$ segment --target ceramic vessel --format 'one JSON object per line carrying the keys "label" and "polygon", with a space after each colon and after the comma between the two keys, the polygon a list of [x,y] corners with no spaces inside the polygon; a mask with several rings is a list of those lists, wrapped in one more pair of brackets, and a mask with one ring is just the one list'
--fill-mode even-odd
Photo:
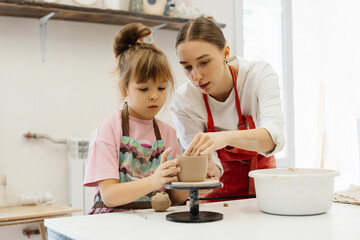
{"label": "ceramic vessel", "polygon": [[120,8],[120,1],[118,0],[103,0],[103,7],[104,9],[108,9],[119,10]]}
{"label": "ceramic vessel", "polygon": [[249,172],[249,176],[254,178],[256,195],[259,208],[264,212],[283,215],[310,215],[324,213],[328,211],[331,208],[333,199],[334,177],[340,175],[337,171],[325,169],[312,169],[290,168],[280,168],[278,169],[268,169],[256,170]]}
{"label": "ceramic vessel", "polygon": [[129,5],[129,10],[130,12],[141,13],[143,12],[143,0],[130,0]]}
{"label": "ceramic vessel", "polygon": [[208,157],[206,156],[184,156],[178,155],[177,154],[176,159],[178,159],[178,163],[177,165],[181,167],[181,172],[178,173],[178,177],[180,182],[201,182],[205,180],[206,178],[208,163]]}
{"label": "ceramic vessel", "polygon": [[150,1],[150,0],[143,0],[143,13],[147,14],[158,15],[163,15],[164,13],[167,1],[168,0],[156,0],[151,1],[154,3],[150,3]]}

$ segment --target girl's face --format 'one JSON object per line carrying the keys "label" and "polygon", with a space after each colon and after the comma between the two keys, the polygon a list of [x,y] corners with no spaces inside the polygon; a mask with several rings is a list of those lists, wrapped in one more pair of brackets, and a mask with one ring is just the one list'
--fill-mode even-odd
{"label": "girl's face", "polygon": [[190,40],[182,43],[177,46],[177,54],[179,58],[179,61],[183,68],[186,75],[190,80],[202,93],[207,94],[216,95],[216,93],[223,91],[223,83],[225,76],[225,66],[224,61],[229,54],[227,46],[222,50],[220,50],[214,45],[204,41],[198,40]]}
{"label": "girl's face", "polygon": [[129,115],[141,119],[150,120],[158,113],[164,104],[166,99],[168,83],[168,80],[157,80],[155,81],[151,79],[146,82],[142,83],[138,83],[136,79],[130,79],[126,92],[126,95],[128,99]]}

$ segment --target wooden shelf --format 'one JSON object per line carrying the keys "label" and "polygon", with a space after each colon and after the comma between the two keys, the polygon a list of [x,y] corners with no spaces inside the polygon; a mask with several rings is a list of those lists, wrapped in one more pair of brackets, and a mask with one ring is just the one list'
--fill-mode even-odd
{"label": "wooden shelf", "polygon": [[[50,19],[88,22],[108,24],[123,25],[130,23],[139,22],[151,27],[165,23],[166,25],[164,29],[178,30],[183,24],[190,19],[177,18],[173,18],[165,16],[160,16],[128,12],[128,11],[104,9],[74,6],[70,5],[65,5],[53,3],[13,0],[0,0],[0,15],[21,17],[40,18],[54,11],[55,15]],[[225,24],[217,24],[221,27],[225,27]]]}

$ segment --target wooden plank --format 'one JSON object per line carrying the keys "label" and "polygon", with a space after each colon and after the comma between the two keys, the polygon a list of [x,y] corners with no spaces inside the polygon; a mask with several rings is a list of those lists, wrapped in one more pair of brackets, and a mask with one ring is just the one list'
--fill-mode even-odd
{"label": "wooden plank", "polygon": [[44,225],[44,222],[42,222],[38,224],[39,229],[41,238],[42,240],[46,240],[47,239],[47,235],[46,233],[47,231]]}
{"label": "wooden plank", "polygon": [[44,219],[49,219],[53,218],[60,217],[68,216],[68,214],[61,214],[54,216],[49,216],[37,218],[23,219],[19,220],[5,221],[0,221],[0,227],[2,226],[6,226],[22,224],[33,224],[43,223],[44,221]]}
{"label": "wooden plank", "polygon": [[151,27],[164,23],[166,23],[165,29],[177,30],[190,19],[174,18],[164,16],[160,16],[128,12],[128,11],[104,9],[81,7],[51,3],[41,2],[34,2],[10,0],[0,0],[0,15],[21,17],[40,18],[52,12],[56,13],[51,19],[99,23],[120,25],[124,25],[130,23],[139,22]]}
{"label": "wooden plank", "polygon": [[[123,25],[131,23],[139,22],[150,27],[165,23],[168,24],[163,29],[179,30],[183,24],[190,19],[178,18],[174,18],[166,16],[161,16],[131,12],[120,10],[103,9],[59,4],[43,2],[36,2],[20,0],[0,0],[0,15],[20,17],[40,18],[54,11],[55,15],[50,19],[98,23],[106,24]],[[220,28],[224,28],[227,25],[220,23],[216,23]]]}
{"label": "wooden plank", "polygon": [[39,218],[53,216],[63,215],[75,212],[79,212],[82,209],[78,209],[67,206],[55,205],[47,205],[39,206],[41,205],[36,205],[34,206],[16,206],[0,208],[0,223],[3,222],[13,221],[27,219],[35,218]]}

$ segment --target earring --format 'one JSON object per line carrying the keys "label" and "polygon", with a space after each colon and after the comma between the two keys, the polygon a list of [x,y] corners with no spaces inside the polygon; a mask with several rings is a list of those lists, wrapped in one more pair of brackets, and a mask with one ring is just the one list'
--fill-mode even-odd
{"label": "earring", "polygon": [[224,62],[224,64],[228,64],[228,60],[225,59]]}

